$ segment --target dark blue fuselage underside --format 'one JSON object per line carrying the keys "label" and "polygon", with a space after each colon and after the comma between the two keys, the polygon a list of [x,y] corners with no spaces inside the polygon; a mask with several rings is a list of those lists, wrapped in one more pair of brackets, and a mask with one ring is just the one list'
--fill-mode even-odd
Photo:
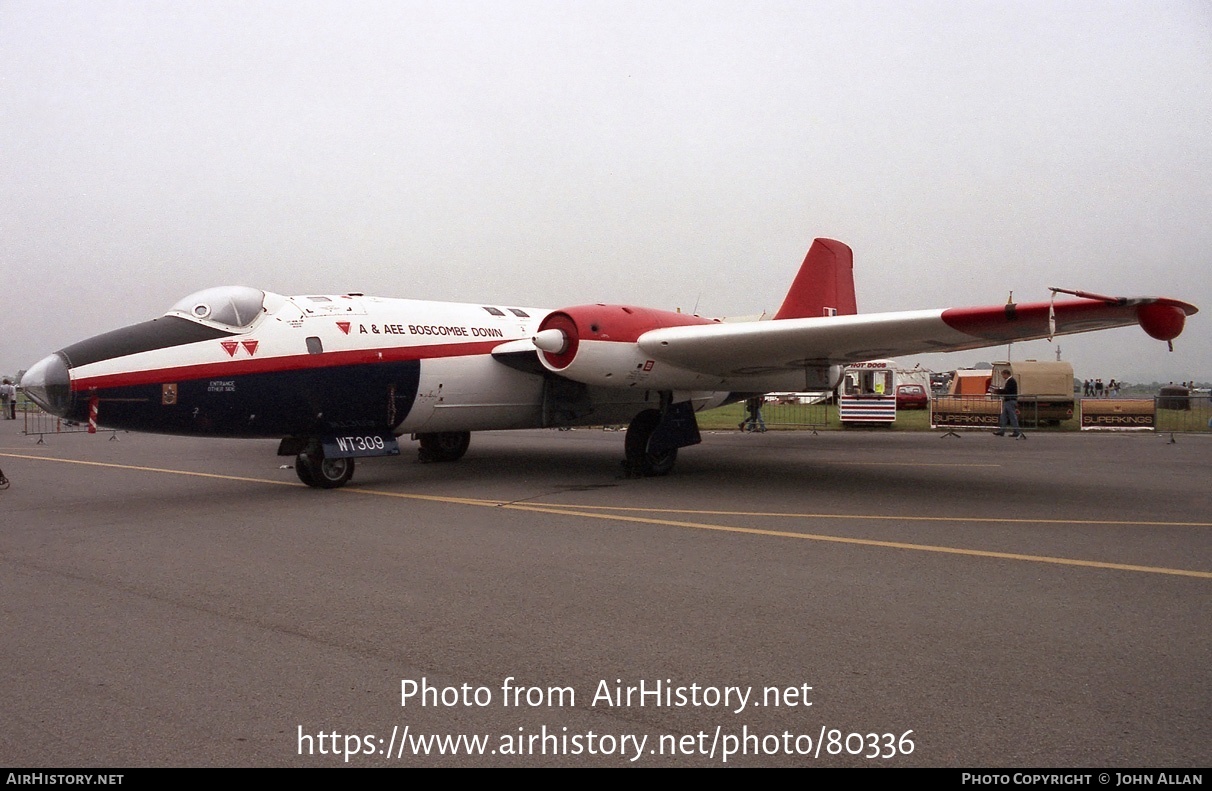
{"label": "dark blue fuselage underside", "polygon": [[314,368],[114,387],[76,393],[66,418],[84,422],[88,420],[89,401],[96,396],[100,427],[168,434],[277,438],[288,436],[313,436],[351,429],[392,430],[406,418],[415,398],[419,382],[420,364],[418,360]]}

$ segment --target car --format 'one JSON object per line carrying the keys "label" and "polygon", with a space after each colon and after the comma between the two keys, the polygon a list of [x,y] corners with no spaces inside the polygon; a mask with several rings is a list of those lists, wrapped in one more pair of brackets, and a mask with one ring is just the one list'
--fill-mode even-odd
{"label": "car", "polygon": [[916,384],[903,384],[896,387],[896,409],[924,409],[929,407],[929,396],[924,386]]}

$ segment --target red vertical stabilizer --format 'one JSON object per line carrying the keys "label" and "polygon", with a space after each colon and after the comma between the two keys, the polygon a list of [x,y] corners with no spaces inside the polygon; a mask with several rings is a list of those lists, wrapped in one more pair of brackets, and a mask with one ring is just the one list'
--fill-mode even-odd
{"label": "red vertical stabilizer", "polygon": [[853,274],[853,255],[851,249],[844,243],[832,239],[816,238],[813,243],[792,285],[774,319],[803,318],[837,315],[853,315],[857,313]]}

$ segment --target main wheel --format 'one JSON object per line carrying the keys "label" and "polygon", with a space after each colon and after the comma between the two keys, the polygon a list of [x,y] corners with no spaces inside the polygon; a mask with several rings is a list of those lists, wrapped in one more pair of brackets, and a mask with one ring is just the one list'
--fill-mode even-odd
{"label": "main wheel", "polygon": [[329,459],[307,454],[299,454],[296,459],[295,469],[300,480],[311,487],[327,489],[338,488],[345,485],[352,477],[354,470],[354,459],[350,458]]}
{"label": "main wheel", "polygon": [[625,438],[625,455],[628,468],[633,472],[645,476],[665,476],[672,470],[677,458],[677,449],[673,448],[659,453],[648,453],[649,442],[660,421],[660,411],[653,409],[641,411],[633,420],[627,430]]}
{"label": "main wheel", "polygon": [[468,449],[470,441],[470,432],[441,432],[420,434],[418,438],[420,445],[419,453],[421,461],[432,462],[453,462],[461,459]]}

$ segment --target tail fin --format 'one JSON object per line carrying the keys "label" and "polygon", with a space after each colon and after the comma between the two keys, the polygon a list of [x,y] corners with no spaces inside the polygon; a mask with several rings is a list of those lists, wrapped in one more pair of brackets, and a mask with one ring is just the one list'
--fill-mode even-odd
{"label": "tail fin", "polygon": [[833,315],[852,315],[857,313],[853,274],[853,255],[851,249],[844,243],[832,239],[816,238],[813,243],[792,285],[774,319],[803,318]]}

